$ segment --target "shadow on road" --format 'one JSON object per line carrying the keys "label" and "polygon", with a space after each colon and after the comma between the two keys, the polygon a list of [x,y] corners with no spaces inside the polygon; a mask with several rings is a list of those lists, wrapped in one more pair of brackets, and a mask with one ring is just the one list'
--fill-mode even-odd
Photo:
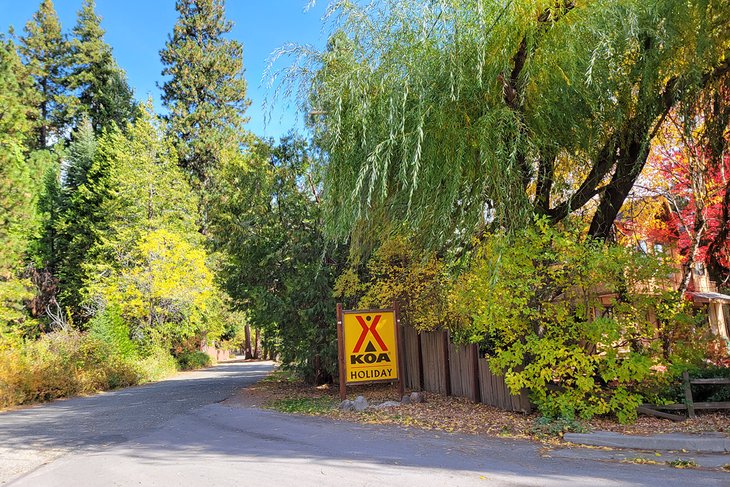
{"label": "shadow on road", "polygon": [[279,485],[301,484],[303,472],[316,469],[351,478],[376,479],[386,485],[394,483],[405,473],[416,477],[431,472],[439,479],[447,479],[450,472],[474,473],[474,479],[500,479],[512,485],[720,485],[729,478],[718,472],[686,471],[648,465],[618,465],[572,459],[553,459],[541,454],[540,446],[528,441],[488,438],[376,425],[363,425],[219,404],[238,390],[264,377],[274,366],[269,362],[230,362],[210,369],[184,374],[162,382],[0,414],[0,444],[17,449],[66,448],[91,454],[79,460],[109,475],[146,468],[175,475],[189,470],[191,474],[224,469],[257,473],[259,480],[268,479]]}
{"label": "shadow on road", "polygon": [[273,370],[273,362],[246,362],[242,363],[226,363],[207,369],[183,373],[159,382],[101,393],[93,396],[64,399],[19,410],[0,413],[0,445],[17,449],[36,448],[41,445],[51,447],[93,447],[126,441],[149,433],[175,417],[206,405],[225,400],[241,388],[260,380]]}

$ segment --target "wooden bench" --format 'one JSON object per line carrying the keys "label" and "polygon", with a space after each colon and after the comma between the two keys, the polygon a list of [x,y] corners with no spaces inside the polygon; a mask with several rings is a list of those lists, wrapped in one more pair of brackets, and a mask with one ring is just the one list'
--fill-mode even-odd
{"label": "wooden bench", "polygon": [[730,379],[716,378],[690,379],[687,371],[683,372],[683,384],[685,400],[684,404],[651,405],[645,404],[636,409],[641,413],[682,422],[686,417],[660,411],[656,411],[659,409],[670,411],[687,411],[687,417],[692,419],[696,418],[695,411],[701,409],[730,409],[730,402],[694,402],[693,398],[692,389],[692,385],[730,385]]}

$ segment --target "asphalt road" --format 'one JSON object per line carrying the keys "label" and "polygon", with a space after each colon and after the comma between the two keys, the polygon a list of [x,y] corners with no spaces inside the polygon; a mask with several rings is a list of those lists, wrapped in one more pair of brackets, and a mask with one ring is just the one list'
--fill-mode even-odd
{"label": "asphalt road", "polygon": [[184,374],[164,382],[0,414],[0,483],[17,486],[198,486],[256,485],[377,486],[455,486],[459,485],[540,486],[591,485],[730,486],[730,475],[718,471],[680,470],[664,466],[608,463],[578,458],[554,458],[532,442],[457,435],[392,427],[335,422],[324,419],[284,414],[220,403],[242,387],[264,376],[272,367],[271,363],[230,363],[203,371]]}

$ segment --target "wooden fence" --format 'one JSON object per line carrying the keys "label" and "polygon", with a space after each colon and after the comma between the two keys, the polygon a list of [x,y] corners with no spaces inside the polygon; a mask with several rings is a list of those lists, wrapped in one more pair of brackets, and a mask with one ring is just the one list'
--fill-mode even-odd
{"label": "wooden fence", "polygon": [[529,412],[531,407],[526,391],[518,395],[512,395],[505,384],[503,377],[492,373],[487,359],[479,357],[478,345],[456,345],[450,342],[448,332],[443,331],[419,333],[409,326],[402,326],[401,331],[402,350],[405,354],[405,385],[411,389],[469,398],[475,402],[480,402],[506,410]]}
{"label": "wooden fence", "polygon": [[[685,398],[685,403],[659,405],[643,404],[637,408],[638,412],[643,414],[660,417],[676,421],[683,421],[688,418],[692,419],[696,418],[695,409],[716,410],[726,410],[730,409],[730,402],[695,402],[692,387],[694,385],[715,385],[730,386],[730,379],[726,378],[704,378],[690,379],[689,374],[686,370],[683,374],[683,386]],[[687,410],[687,417],[661,411],[659,410],[680,411]]]}

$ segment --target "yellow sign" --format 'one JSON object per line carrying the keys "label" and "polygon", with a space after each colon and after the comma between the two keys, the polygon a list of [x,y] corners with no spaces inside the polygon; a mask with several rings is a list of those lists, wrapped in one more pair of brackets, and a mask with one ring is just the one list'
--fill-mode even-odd
{"label": "yellow sign", "polygon": [[390,310],[380,311],[345,311],[343,319],[344,337],[345,379],[347,383],[382,381],[393,381],[398,380],[398,366],[395,311]]}

